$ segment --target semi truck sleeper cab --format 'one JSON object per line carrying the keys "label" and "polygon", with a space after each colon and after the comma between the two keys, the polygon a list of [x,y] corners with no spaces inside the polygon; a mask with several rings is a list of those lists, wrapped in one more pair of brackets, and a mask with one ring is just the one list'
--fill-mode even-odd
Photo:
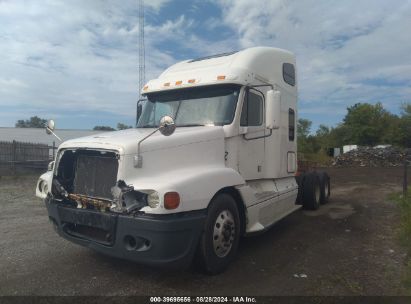
{"label": "semi truck sleeper cab", "polygon": [[[179,62],[165,70],[157,79],[151,80],[141,89],[145,97],[136,128],[99,134],[67,141],[60,145],[55,160],[39,179],[35,193],[45,201],[49,217],[59,235],[68,240],[108,255],[150,265],[189,266],[194,257],[207,273],[218,273],[226,269],[235,256],[241,236],[262,232],[287,215],[300,208],[316,209],[330,197],[330,179],[326,173],[310,172],[297,174],[297,83],[294,54],[284,50],[266,47],[254,47],[245,50]],[[49,123],[49,133],[54,131],[54,123]]]}

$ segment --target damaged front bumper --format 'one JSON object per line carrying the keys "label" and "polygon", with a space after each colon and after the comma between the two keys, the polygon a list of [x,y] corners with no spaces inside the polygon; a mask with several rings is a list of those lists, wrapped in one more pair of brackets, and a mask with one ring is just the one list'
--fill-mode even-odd
{"label": "damaged front bumper", "polygon": [[49,217],[59,235],[68,240],[95,250],[104,254],[145,264],[165,266],[184,267],[189,265],[195,252],[203,227],[206,216],[205,210],[163,215],[153,215],[141,214],[129,215],[85,209],[79,209],[64,205],[60,202],[48,197],[45,201]]}

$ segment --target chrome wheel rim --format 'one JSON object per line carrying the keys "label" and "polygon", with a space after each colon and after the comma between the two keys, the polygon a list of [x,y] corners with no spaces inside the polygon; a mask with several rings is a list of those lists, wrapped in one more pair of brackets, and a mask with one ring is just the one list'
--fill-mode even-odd
{"label": "chrome wheel rim", "polygon": [[229,210],[224,210],[219,213],[214,224],[213,235],[213,243],[214,251],[217,256],[221,258],[228,255],[232,247],[235,237],[235,225],[234,218],[232,214]]}

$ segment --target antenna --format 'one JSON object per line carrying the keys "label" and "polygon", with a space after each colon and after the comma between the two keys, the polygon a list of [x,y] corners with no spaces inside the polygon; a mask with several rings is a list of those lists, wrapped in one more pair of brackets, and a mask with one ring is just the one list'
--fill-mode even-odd
{"label": "antenna", "polygon": [[137,127],[138,119],[138,111],[139,113],[138,107],[139,103],[143,98],[141,91],[143,87],[145,84],[145,54],[144,31],[144,0],[138,0],[139,14],[138,16],[139,20],[139,50],[138,48],[139,56],[139,83],[138,87],[139,91],[139,98],[137,102],[136,111],[136,125]]}

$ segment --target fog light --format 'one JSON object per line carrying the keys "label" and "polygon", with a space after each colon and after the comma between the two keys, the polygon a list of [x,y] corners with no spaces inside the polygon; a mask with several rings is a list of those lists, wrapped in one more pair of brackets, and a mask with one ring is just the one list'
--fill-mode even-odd
{"label": "fog light", "polygon": [[150,249],[151,243],[149,240],[142,237],[135,237],[130,235],[126,235],[124,238],[124,245],[127,250],[132,251],[134,250],[139,251],[145,251],[149,249]]}
{"label": "fog light", "polygon": [[137,245],[136,240],[133,236],[128,235],[124,237],[124,244],[127,250],[135,250]]}

